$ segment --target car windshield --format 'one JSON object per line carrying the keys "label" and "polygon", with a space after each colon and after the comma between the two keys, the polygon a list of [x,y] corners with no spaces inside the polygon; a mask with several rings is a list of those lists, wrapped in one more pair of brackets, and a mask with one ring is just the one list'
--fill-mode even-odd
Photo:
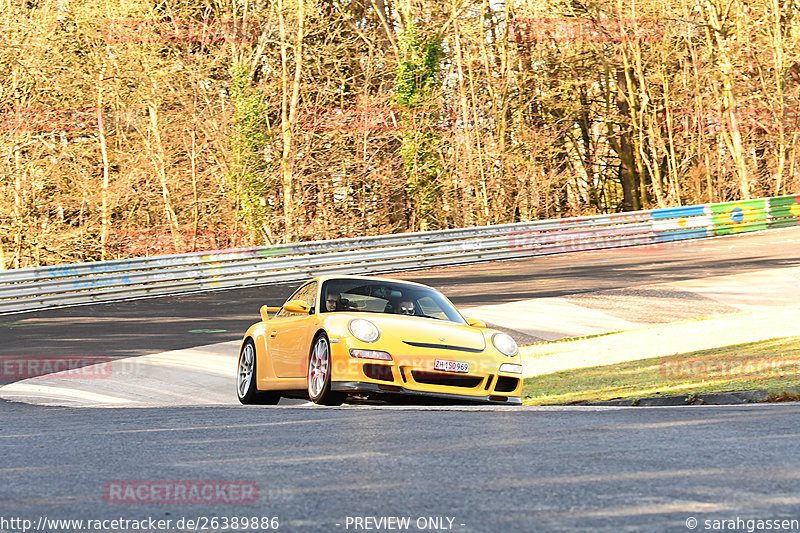
{"label": "car windshield", "polygon": [[450,321],[462,324],[466,323],[463,318],[442,294],[430,288],[387,281],[350,279],[332,279],[325,282],[322,287],[322,304],[319,309],[323,312],[365,312],[410,315]]}

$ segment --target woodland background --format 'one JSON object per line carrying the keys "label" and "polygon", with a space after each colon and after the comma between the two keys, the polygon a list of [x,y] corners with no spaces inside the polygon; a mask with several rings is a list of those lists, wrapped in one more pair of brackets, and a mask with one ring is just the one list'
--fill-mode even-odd
{"label": "woodland background", "polygon": [[295,241],[480,225],[787,194],[800,190],[798,99],[800,95],[800,8],[796,0],[506,0],[227,0],[0,0],[0,269]]}

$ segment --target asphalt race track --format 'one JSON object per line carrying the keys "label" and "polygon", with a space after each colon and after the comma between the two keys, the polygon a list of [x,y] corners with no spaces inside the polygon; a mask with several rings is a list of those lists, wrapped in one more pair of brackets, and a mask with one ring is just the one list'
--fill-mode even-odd
{"label": "asphalt race track", "polygon": [[[549,408],[422,410],[402,408],[263,408],[67,409],[8,404],[0,406],[0,476],[0,516],[59,519],[168,519],[241,516],[278,517],[281,531],[327,532],[359,530],[345,527],[348,517],[406,517],[452,517],[452,531],[477,532],[600,531],[687,531],[686,521],[712,519],[800,519],[800,456],[796,453],[798,404],[670,408]],[[258,503],[148,504],[108,503],[103,495],[106,483],[128,480],[241,480],[258,484]]]}
{"label": "asphalt race track", "polygon": [[[19,520],[57,519],[202,519],[240,517],[278,517],[279,531],[389,531],[387,517],[410,517],[409,531],[719,531],[711,520],[742,520],[740,527],[726,526],[726,531],[747,530],[746,520],[800,519],[800,456],[797,452],[799,404],[657,408],[356,406],[339,408],[225,406],[98,409],[44,407],[0,401],[0,533],[23,531]],[[462,307],[800,265],[800,230],[793,229],[653,247],[573,254],[401,274],[397,277],[428,283],[440,289]],[[0,317],[0,356],[87,355],[129,357],[238,339],[246,327],[257,319],[260,304],[279,305],[295,286],[285,285],[82,307]],[[248,483],[259,491],[249,503],[229,503],[219,494],[200,503],[147,498],[121,503],[109,495],[109,486],[226,482]],[[225,531],[221,526],[189,527],[184,524],[163,531]],[[75,524],[38,530],[77,531]],[[261,525],[238,530],[266,531]],[[101,531],[133,530],[108,526]]]}

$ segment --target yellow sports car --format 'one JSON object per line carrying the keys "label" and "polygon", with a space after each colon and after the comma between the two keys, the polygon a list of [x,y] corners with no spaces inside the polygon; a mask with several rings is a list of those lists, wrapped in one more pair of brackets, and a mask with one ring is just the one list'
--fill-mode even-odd
{"label": "yellow sports car", "polygon": [[317,404],[340,405],[348,395],[372,396],[402,394],[458,400],[511,404],[520,404],[522,368],[516,342],[507,334],[487,328],[482,321],[464,318],[445,296],[431,288],[417,283],[362,276],[323,276],[306,281],[280,308],[261,307],[262,320],[249,328],[244,337],[238,361],[237,396],[243,404],[276,404],[281,397],[307,397]]}

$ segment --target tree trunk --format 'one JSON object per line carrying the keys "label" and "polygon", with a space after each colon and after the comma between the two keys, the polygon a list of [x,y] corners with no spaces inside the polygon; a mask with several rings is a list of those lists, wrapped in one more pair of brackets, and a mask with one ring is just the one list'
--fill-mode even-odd
{"label": "tree trunk", "polygon": [[293,49],[295,65],[294,74],[290,89],[288,66],[285,17],[283,0],[278,0],[282,71],[281,77],[282,89],[282,103],[281,116],[282,148],[280,169],[283,189],[283,209],[285,229],[285,241],[290,242],[294,239],[296,228],[294,197],[294,155],[293,137],[296,120],[303,63],[303,47],[305,14],[304,9],[304,0],[298,0],[297,21],[297,32]]}
{"label": "tree trunk", "polygon": [[14,206],[13,215],[14,237],[14,249],[13,268],[22,268],[22,262],[23,215],[22,196],[22,175],[24,168],[21,162],[20,147],[15,147],[13,151],[14,153],[14,174],[15,178],[14,185]]}
{"label": "tree trunk", "polygon": [[631,113],[629,104],[625,94],[625,89],[627,85],[627,75],[622,69],[617,69],[617,91],[616,104],[621,117],[618,131],[615,142],[610,135],[609,139],[618,155],[621,162],[618,173],[618,178],[623,190],[623,210],[628,211],[641,209],[640,180],[635,163],[636,157],[631,141]]}
{"label": "tree trunk", "polygon": [[173,208],[167,182],[166,171],[166,157],[161,138],[158,120],[158,114],[155,102],[150,101],[148,105],[148,110],[150,121],[151,134],[154,140],[155,146],[152,152],[155,168],[161,188],[165,215],[167,221],[169,225],[175,251],[178,252],[181,247],[177,217]]}
{"label": "tree trunk", "polygon": [[[734,69],[728,51],[729,44],[725,41],[727,28],[723,28],[723,22],[718,11],[722,8],[710,0],[706,0],[704,4],[709,24],[708,30],[711,34],[715,54],[719,68],[719,74],[721,78],[721,115],[725,118],[726,127],[721,132],[732,157],[738,178],[738,184],[742,199],[750,199],[750,189],[743,145],[739,125],[739,121],[736,114],[737,102],[733,84]],[[712,83],[712,90],[718,91]]]}
{"label": "tree trunk", "polygon": [[98,75],[97,94],[97,119],[98,135],[102,160],[103,175],[101,189],[101,260],[107,260],[107,248],[110,223],[108,194],[109,180],[109,164],[108,153],[106,143],[106,134],[103,119],[103,96],[104,74],[105,66]]}
{"label": "tree trunk", "polygon": [[197,122],[197,116],[193,111],[193,127],[191,133],[191,150],[190,154],[193,198],[193,230],[192,251],[197,251],[197,242],[199,222],[199,199],[197,173],[197,156],[198,158],[196,143],[197,132],[195,126]]}

